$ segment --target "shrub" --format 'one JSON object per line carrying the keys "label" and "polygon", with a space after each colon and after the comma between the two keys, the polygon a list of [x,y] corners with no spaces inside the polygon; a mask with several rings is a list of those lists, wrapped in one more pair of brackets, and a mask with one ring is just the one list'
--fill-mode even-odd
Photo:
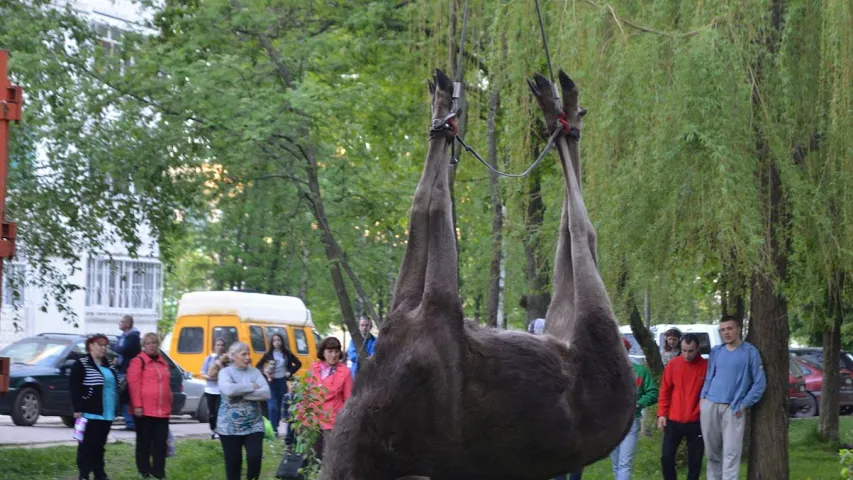
{"label": "shrub", "polygon": [[328,414],[315,407],[321,403],[326,391],[325,387],[321,384],[309,381],[305,378],[298,377],[294,379],[292,388],[290,392],[291,400],[289,409],[295,430],[295,436],[296,444],[293,450],[304,457],[305,463],[301,472],[305,480],[313,480],[318,478],[321,464],[320,459],[316,456],[314,447],[323,431],[319,421],[328,419]]}

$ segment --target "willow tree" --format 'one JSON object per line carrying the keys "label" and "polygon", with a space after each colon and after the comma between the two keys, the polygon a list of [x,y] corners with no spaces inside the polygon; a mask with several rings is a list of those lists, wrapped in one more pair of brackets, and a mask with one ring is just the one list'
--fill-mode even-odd
{"label": "willow tree", "polygon": [[787,188],[791,221],[790,232],[791,266],[785,294],[797,316],[807,320],[811,329],[821,333],[824,350],[824,391],[819,408],[821,416],[820,429],[825,438],[839,439],[838,394],[840,378],[838,369],[842,326],[851,301],[849,280],[853,267],[850,238],[853,214],[853,196],[849,180],[853,167],[853,142],[848,133],[853,125],[849,112],[853,106],[853,40],[847,32],[853,17],[853,6],[848,2],[827,0],[820,2],[789,2],[785,12],[785,34],[778,53],[778,80],[766,94],[771,100],[768,111],[772,118],[776,142],[772,145],[777,157],[791,159],[782,164],[781,176]]}
{"label": "willow tree", "polygon": [[[700,322],[716,319],[724,308],[750,314],[749,333],[763,355],[769,388],[753,413],[752,448],[771,453],[750,456],[750,478],[787,478],[787,304],[798,295],[810,295],[839,311],[843,279],[848,275],[849,199],[843,186],[851,171],[850,141],[840,132],[849,127],[850,85],[850,38],[842,32],[850,20],[850,2],[787,0],[707,3],[637,2],[617,1],[605,5],[590,0],[570,3],[542,2],[554,62],[570,71],[583,88],[582,103],[590,109],[583,138],[585,199],[599,234],[600,265],[611,293],[628,273],[628,293],[650,289],[653,297],[666,299],[668,319],[676,322],[688,314]],[[491,78],[500,77],[505,119],[501,133],[509,148],[510,168],[528,164],[536,137],[523,75],[545,70],[534,5],[530,2],[505,2],[477,12],[490,18],[489,36],[507,38],[507,59],[489,70]],[[539,249],[553,252],[547,231],[556,232],[559,178],[545,163],[540,172],[544,211]],[[507,185],[509,211],[507,239],[516,242],[529,233],[524,222],[524,182]],[[524,265],[517,258],[508,262],[509,278],[519,278]],[[835,313],[829,332],[836,332],[839,315]]]}

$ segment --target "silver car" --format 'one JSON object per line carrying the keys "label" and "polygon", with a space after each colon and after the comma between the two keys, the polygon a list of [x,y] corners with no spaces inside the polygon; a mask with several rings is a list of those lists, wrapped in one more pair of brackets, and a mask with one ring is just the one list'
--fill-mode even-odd
{"label": "silver car", "polygon": [[183,379],[183,390],[186,396],[186,400],[181,415],[188,415],[202,423],[207,423],[209,420],[209,414],[206,400],[204,398],[204,389],[206,385],[205,380],[194,378],[191,372],[187,372],[182,369]]}

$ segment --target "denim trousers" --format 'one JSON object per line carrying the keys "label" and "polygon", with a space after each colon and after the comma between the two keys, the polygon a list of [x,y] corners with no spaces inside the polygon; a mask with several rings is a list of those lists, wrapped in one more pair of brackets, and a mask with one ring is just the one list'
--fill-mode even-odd
{"label": "denim trousers", "polygon": [[277,435],[280,419],[287,414],[282,411],[282,405],[285,394],[287,394],[288,390],[287,382],[286,378],[273,378],[269,383],[271,393],[271,397],[267,402],[269,418],[275,432]]}
{"label": "denim trousers", "polygon": [[617,447],[611,452],[610,457],[615,480],[631,480],[632,476],[632,467],[635,454],[640,431],[640,418],[635,418],[627,435]]}

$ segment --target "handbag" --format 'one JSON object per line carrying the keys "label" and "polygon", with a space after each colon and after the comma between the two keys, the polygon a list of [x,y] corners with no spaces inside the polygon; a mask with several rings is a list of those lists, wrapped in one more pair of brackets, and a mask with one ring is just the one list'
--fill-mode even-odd
{"label": "handbag", "polygon": [[305,460],[303,456],[289,450],[285,450],[275,475],[277,479],[298,480],[304,480],[304,476],[300,473],[300,469],[304,466]]}

